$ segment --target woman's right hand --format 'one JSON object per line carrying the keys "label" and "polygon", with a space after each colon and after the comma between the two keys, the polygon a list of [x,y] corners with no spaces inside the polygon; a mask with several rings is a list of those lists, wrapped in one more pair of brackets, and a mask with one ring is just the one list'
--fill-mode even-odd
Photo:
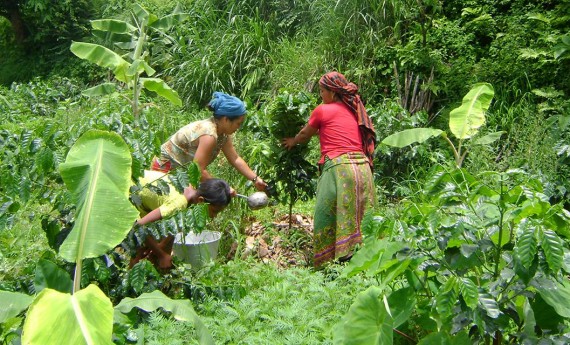
{"label": "woman's right hand", "polygon": [[234,188],[230,186],[230,194],[232,198],[237,196],[237,192]]}
{"label": "woman's right hand", "polygon": [[282,141],[282,145],[288,150],[292,149],[296,144],[296,141],[294,137],[289,137],[287,138],[283,138]]}
{"label": "woman's right hand", "polygon": [[258,176],[255,181],[254,184],[257,190],[260,191],[265,191],[265,190],[267,187],[267,183],[263,181],[263,179]]}

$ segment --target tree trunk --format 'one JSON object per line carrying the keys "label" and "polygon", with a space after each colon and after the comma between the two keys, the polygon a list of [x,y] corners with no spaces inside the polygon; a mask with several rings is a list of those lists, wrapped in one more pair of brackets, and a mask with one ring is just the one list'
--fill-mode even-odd
{"label": "tree trunk", "polygon": [[17,43],[22,44],[29,35],[28,31],[25,24],[20,12],[17,0],[2,1],[3,8],[0,8],[0,14],[9,20],[12,26],[14,32],[15,38]]}

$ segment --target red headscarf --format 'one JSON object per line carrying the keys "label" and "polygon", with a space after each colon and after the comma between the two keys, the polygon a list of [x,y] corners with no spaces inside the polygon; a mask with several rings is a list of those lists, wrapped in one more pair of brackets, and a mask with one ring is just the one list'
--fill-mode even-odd
{"label": "red headscarf", "polygon": [[376,141],[376,134],[372,122],[369,117],[357,91],[358,91],[358,87],[354,83],[348,82],[346,78],[341,73],[335,72],[329,72],[321,77],[319,84],[329,90],[334,92],[340,96],[343,103],[349,107],[355,115],[361,132],[363,149],[364,152],[368,158],[371,166],[373,165],[373,157]]}

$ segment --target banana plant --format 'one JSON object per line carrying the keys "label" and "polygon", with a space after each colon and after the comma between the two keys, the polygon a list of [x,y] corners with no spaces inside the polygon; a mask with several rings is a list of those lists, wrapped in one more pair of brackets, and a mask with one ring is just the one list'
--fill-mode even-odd
{"label": "banana plant", "polygon": [[[213,344],[213,340],[188,301],[175,301],[158,292],[142,295],[135,299],[126,299],[114,308],[110,299],[96,284],[80,289],[82,259],[101,256],[116,247],[126,236],[138,215],[136,208],[129,202],[129,191],[131,184],[131,157],[129,148],[120,136],[115,133],[96,130],[90,130],[81,136],[70,150],[65,162],[60,165],[60,173],[76,204],[76,220],[73,228],[61,246],[59,253],[65,260],[76,264],[73,286],[70,292],[61,276],[62,270],[45,264],[40,268],[42,279],[38,279],[38,285],[44,288],[34,297],[16,293],[0,295],[11,299],[0,303],[0,310],[8,310],[0,315],[0,322],[16,315],[28,308],[21,339],[23,344],[112,344],[113,322],[121,322],[121,313],[127,313],[134,307],[150,312],[160,307],[171,312],[176,319],[184,321],[194,321],[201,344]],[[3,308],[6,302],[10,308]]]}
{"label": "banana plant", "polygon": [[[478,83],[471,89],[463,99],[460,107],[454,109],[450,112],[449,127],[450,131],[458,140],[457,146],[450,140],[446,132],[439,129],[431,128],[414,128],[405,130],[391,135],[385,138],[381,143],[393,147],[402,148],[417,143],[422,143],[434,137],[442,137],[449,143],[453,151],[456,166],[460,169],[468,151],[464,146],[464,142],[477,134],[486,121],[485,114],[489,107],[494,96],[494,89],[489,83]],[[506,132],[500,131],[484,136],[473,142],[473,145],[484,145],[489,144],[499,139]]]}
{"label": "banana plant", "polygon": [[[181,106],[182,102],[177,92],[173,89],[163,80],[154,76],[156,72],[149,64],[150,56],[150,51],[145,49],[148,40],[155,32],[167,37],[166,32],[174,27],[188,17],[188,13],[182,13],[178,7],[171,14],[160,18],[150,13],[140,5],[134,3],[134,9],[132,14],[133,24],[125,21],[109,19],[92,20],[93,35],[110,42],[117,52],[98,44],[82,42],[72,42],[70,51],[77,56],[101,67],[110,69],[118,82],[122,83],[133,91],[130,101],[134,116],[137,120],[140,110],[139,100],[142,89],[147,89],[168,100],[176,105]],[[106,95],[116,92],[116,83],[104,83],[83,91],[83,94],[90,97]]]}

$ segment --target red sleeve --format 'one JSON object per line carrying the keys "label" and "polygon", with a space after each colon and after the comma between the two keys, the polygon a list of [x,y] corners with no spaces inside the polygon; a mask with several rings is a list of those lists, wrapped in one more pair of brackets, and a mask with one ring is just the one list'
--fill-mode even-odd
{"label": "red sleeve", "polygon": [[309,119],[308,124],[312,127],[316,129],[320,129],[322,117],[322,109],[321,105],[318,105],[313,111]]}

